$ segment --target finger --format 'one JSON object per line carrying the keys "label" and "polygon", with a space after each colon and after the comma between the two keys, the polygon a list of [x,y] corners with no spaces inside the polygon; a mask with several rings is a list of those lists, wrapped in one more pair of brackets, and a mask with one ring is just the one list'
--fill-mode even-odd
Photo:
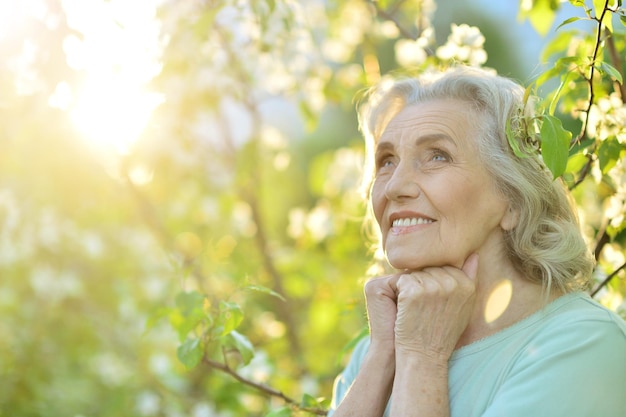
{"label": "finger", "polygon": [[414,298],[424,293],[425,289],[425,283],[428,279],[423,272],[418,273],[404,274],[399,276],[396,282],[396,289],[399,302],[401,298],[402,299],[409,299]]}
{"label": "finger", "polygon": [[391,276],[381,277],[372,279],[368,281],[365,285],[366,298],[379,297],[381,296],[390,298],[395,300],[397,293],[397,284],[398,275],[393,275]]}
{"label": "finger", "polygon": [[398,291],[398,282],[402,274],[395,274],[390,276],[386,277],[386,284],[394,293],[397,297]]}
{"label": "finger", "polygon": [[466,259],[464,264],[461,270],[473,281],[475,280],[478,272],[479,256],[477,253],[474,253]]}

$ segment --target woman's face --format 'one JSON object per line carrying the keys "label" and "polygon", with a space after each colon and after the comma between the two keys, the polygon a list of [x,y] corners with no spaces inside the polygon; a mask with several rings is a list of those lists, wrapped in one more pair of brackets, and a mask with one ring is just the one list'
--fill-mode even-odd
{"label": "woman's face", "polygon": [[502,247],[501,223],[506,222],[508,205],[505,199],[497,192],[491,179],[479,157],[476,143],[478,132],[473,131],[469,122],[470,118],[483,117],[470,110],[467,103],[457,100],[437,100],[408,106],[392,119],[379,140],[376,151],[376,175],[372,188],[371,196],[374,212],[382,233],[383,245],[388,261],[396,269],[418,270],[425,267],[449,265],[461,267],[468,256],[478,251],[482,258],[485,251]]}

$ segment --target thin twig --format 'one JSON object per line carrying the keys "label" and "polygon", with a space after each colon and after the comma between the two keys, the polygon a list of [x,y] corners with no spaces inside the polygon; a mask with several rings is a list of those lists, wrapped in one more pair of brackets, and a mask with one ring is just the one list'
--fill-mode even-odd
{"label": "thin twig", "polygon": [[[606,0],[600,17],[593,17],[592,19],[597,20],[597,29],[596,40],[593,51],[589,74],[588,78],[583,76],[586,80],[588,85],[589,91],[588,105],[585,111],[585,117],[579,134],[570,141],[570,146],[572,146],[583,141],[587,136],[587,130],[589,123],[591,109],[595,101],[594,79],[595,71],[595,66],[602,41],[603,26],[602,22],[608,10],[608,4],[610,0]],[[574,189],[581,183],[582,183],[591,170],[593,159],[590,154],[585,165],[581,170],[579,177],[575,183],[569,189]],[[591,154],[595,153],[595,145],[594,150]]]}
{"label": "thin twig", "polygon": [[[602,41],[603,27],[603,21],[607,12],[611,11],[607,8],[610,0],[606,0],[602,12],[598,18],[597,13],[594,18],[597,22],[597,31],[595,44],[588,78],[589,94],[588,105],[580,134],[572,141],[571,145],[582,141],[586,136],[590,116],[590,112],[595,100],[594,81],[595,68],[598,55]],[[612,34],[608,32],[606,40],[612,64],[621,74],[621,61],[612,38]],[[599,234],[594,251],[594,258],[598,260],[604,247],[610,239],[604,226]],[[588,155],[588,160],[580,172],[580,176],[570,189],[573,189],[583,181],[590,171],[593,160],[592,155],[595,151],[597,144],[593,146],[594,152]],[[592,298],[615,277],[620,271],[626,267],[626,262],[614,271],[590,293]],[[620,94],[623,100],[626,96],[626,90],[624,86],[617,83],[616,89]]]}
{"label": "thin twig", "polygon": [[597,262],[600,257],[602,250],[606,244],[610,242],[610,237],[607,231],[608,223],[609,225],[609,220],[605,219],[602,224],[602,226],[599,231],[596,238],[596,244],[594,250],[594,257]]}
{"label": "thin twig", "polygon": [[[367,0],[373,6],[375,10],[377,15],[384,19],[394,23],[403,38],[415,40],[418,38],[408,30],[402,26],[402,24],[398,21],[394,15],[395,10],[394,8],[394,12],[389,12],[379,6],[378,2],[374,0]],[[396,8],[400,6],[397,4]]]}
{"label": "thin twig", "polygon": [[590,295],[593,297],[615,277],[619,272],[625,268],[626,268],[626,263],[624,263],[609,275],[592,291]]}
{"label": "thin twig", "polygon": [[571,191],[572,190],[582,183],[590,171],[594,159],[592,158],[593,152],[592,152],[586,155],[588,160],[580,171],[580,173],[579,177],[574,184],[573,184],[569,187]]}
{"label": "thin twig", "polygon": [[296,409],[302,411],[317,415],[326,415],[328,411],[320,408],[301,407],[297,401],[280,391],[261,383],[256,382],[246,378],[238,373],[226,364],[203,357],[203,362],[210,367],[227,374],[241,383],[255,389],[268,396],[279,398]]}
{"label": "thin twig", "polygon": [[606,12],[606,3],[605,8],[602,13],[600,18],[595,17],[594,19],[598,22],[596,38],[590,66],[589,76],[585,77],[589,88],[589,98],[587,107],[585,111],[586,113],[580,133],[577,137],[573,138],[570,144],[571,146],[582,141],[586,134],[587,128],[589,121],[591,108],[593,105],[595,100],[594,81],[593,81],[595,73],[595,65],[600,47],[602,35],[602,20]]}

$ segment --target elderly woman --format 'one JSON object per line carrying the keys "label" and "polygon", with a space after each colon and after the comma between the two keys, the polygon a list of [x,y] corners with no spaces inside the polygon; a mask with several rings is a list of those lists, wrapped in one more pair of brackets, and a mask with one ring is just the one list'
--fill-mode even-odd
{"label": "elderly woman", "polygon": [[[477,69],[459,68],[435,76],[396,81],[388,88],[375,88],[360,109],[360,125],[366,139],[373,172],[370,195],[371,207],[380,230],[382,248],[395,273],[368,281],[365,287],[370,336],[357,346],[347,367],[335,382],[331,416],[378,416],[532,417],[626,416],[626,325],[618,316],[593,301],[586,293],[593,265],[567,193],[560,181],[554,181],[528,136],[532,115],[525,109],[523,88],[507,79]],[[525,158],[516,157],[508,140],[514,140],[530,154]]]}

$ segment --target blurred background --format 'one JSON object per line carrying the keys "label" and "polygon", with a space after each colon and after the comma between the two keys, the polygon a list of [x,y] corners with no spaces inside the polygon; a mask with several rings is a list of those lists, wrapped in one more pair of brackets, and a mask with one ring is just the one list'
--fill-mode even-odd
{"label": "blurred background", "polygon": [[[226,359],[244,378],[267,384],[294,398],[330,397],[333,379],[345,363],[348,343],[366,326],[361,286],[374,269],[372,243],[362,225],[366,206],[359,188],[364,148],[357,128],[353,101],[357,93],[389,73],[402,71],[430,60],[456,60],[489,67],[527,84],[549,67],[542,48],[554,37],[557,24],[576,12],[565,2],[542,36],[528,19],[520,19],[520,3],[458,0],[402,2],[369,2],[364,0],[248,1],[210,0],[0,0],[0,416],[261,416],[284,404],[212,368],[203,358]],[[623,205],[606,203],[591,186],[576,191],[591,242],[606,219],[623,215]],[[624,262],[624,249],[617,240],[605,246],[598,281]],[[616,311],[623,307],[624,279],[616,279],[597,297]],[[218,322],[222,330],[203,339],[201,358],[195,345],[179,346]],[[231,343],[254,358],[231,358],[223,349]],[[236,339],[222,339],[237,327]]]}

